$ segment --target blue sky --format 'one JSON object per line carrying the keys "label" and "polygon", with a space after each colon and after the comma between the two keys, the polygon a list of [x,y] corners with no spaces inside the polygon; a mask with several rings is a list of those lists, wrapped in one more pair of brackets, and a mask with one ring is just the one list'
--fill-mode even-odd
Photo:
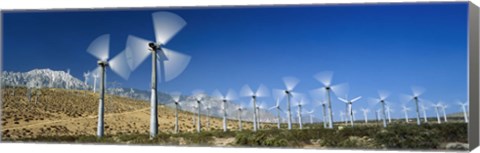
{"label": "blue sky", "polygon": [[[293,76],[301,80],[296,90],[305,93],[322,85],[312,77],[317,73],[326,70],[334,72],[333,83],[349,83],[349,96],[364,96],[354,107],[355,110],[361,107],[378,108],[366,102],[369,97],[377,97],[377,89],[386,90],[392,93],[390,100],[395,107],[394,117],[404,117],[399,107],[401,102],[397,95],[410,93],[410,86],[420,86],[426,89],[423,98],[436,102],[441,100],[449,104],[448,113],[460,111],[460,107],[455,104],[455,100],[465,101],[467,96],[467,2],[458,3],[430,3],[382,5],[335,5],[272,7],[200,8],[121,10],[26,12],[6,12],[3,17],[4,45],[4,71],[27,71],[37,68],[50,68],[56,70],[71,69],[71,73],[78,78],[83,78],[82,73],[95,68],[97,59],[86,52],[88,45],[98,36],[108,33],[112,35],[110,55],[115,55],[124,49],[127,36],[133,35],[152,40],[154,36],[151,13],[158,11],[170,11],[184,18],[187,24],[166,46],[171,49],[190,55],[192,59],[188,67],[180,76],[169,82],[159,85],[160,91],[179,91],[189,95],[193,89],[202,89],[210,94],[215,88],[225,92],[229,87],[237,91],[246,83],[256,88],[260,83],[270,88],[283,88],[282,77]],[[126,87],[148,90],[150,85],[150,63],[149,59],[133,72],[127,82],[109,71],[108,82],[116,80]],[[334,98],[333,105],[335,113],[344,109],[345,105]],[[260,99],[273,106],[273,98],[267,97]],[[428,114],[433,117],[434,111],[430,108]],[[240,98],[245,104],[249,98]],[[409,107],[414,108],[413,103],[408,103]],[[357,118],[364,117],[358,112]]]}

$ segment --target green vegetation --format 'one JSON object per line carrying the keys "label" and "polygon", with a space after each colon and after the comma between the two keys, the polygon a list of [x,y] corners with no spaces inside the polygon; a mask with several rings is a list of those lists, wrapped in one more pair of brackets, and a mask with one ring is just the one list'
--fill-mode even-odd
{"label": "green vegetation", "polygon": [[308,129],[299,130],[295,129],[289,131],[284,129],[262,130],[255,132],[249,130],[245,130],[240,132],[230,131],[224,132],[221,130],[205,131],[201,133],[192,132],[175,134],[167,133],[159,133],[157,137],[150,140],[148,134],[130,134],[108,135],[100,139],[95,136],[64,136],[44,137],[28,138],[5,141],[23,141],[46,142],[59,142],[63,143],[67,142],[80,143],[109,143],[132,144],[149,144],[172,145],[210,145],[219,146],[215,143],[215,139],[234,139],[228,146],[268,147],[288,147],[299,148],[303,147],[326,148],[374,149],[446,149],[441,147],[441,143],[457,142],[468,143],[467,124],[463,123],[445,123],[443,124],[424,124],[420,126],[400,124],[390,124],[386,129],[376,125],[367,126],[367,125],[353,127],[337,127],[334,129],[325,129],[321,126],[307,125]]}

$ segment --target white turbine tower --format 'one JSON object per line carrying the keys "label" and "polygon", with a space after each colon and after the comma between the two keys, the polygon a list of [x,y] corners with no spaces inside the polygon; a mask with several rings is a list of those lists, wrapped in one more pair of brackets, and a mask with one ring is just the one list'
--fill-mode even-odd
{"label": "white turbine tower", "polygon": [[422,103],[420,105],[421,110],[422,109],[424,121],[426,124],[428,122],[426,112],[426,110],[429,108],[427,107]]}
{"label": "white turbine tower", "polygon": [[340,118],[343,123],[344,121],[346,125],[347,124],[347,120],[346,117],[343,117],[346,115],[344,111],[340,111]]}
{"label": "white turbine tower", "polygon": [[310,120],[310,124],[313,124],[313,118],[314,114],[313,114],[315,110],[313,108],[312,110],[307,112],[308,115],[309,113]]}
{"label": "white turbine tower", "polygon": [[94,80],[93,85],[93,92],[96,93],[97,81],[97,80],[99,76],[98,74],[94,73],[92,73],[92,76]]}
{"label": "white turbine tower", "polygon": [[446,122],[448,122],[446,113],[445,109],[448,108],[448,105],[444,104],[442,104],[441,107],[443,114],[445,123]]}
{"label": "white turbine tower", "polygon": [[253,131],[257,131],[257,110],[256,102],[257,98],[261,97],[265,97],[268,96],[268,90],[264,85],[260,85],[256,92],[253,91],[248,85],[244,85],[241,90],[241,94],[242,96],[251,97],[252,99],[251,104],[252,102],[253,114]]}
{"label": "white turbine tower", "polygon": [[377,121],[381,121],[382,120],[380,116],[380,115],[382,111],[382,109],[378,109],[374,112],[376,113],[376,117]]}
{"label": "white turbine tower", "polygon": [[465,124],[466,123],[470,122],[469,121],[468,116],[467,114],[468,114],[466,110],[468,110],[466,108],[468,104],[468,102],[463,103],[459,102],[458,101],[458,105],[460,105],[461,106],[464,117]]}
{"label": "white turbine tower", "polygon": [[440,102],[436,104],[431,105],[434,107],[435,107],[435,109],[437,117],[437,121],[440,125],[441,121],[441,120],[439,112],[439,108],[441,107],[441,103]]}
{"label": "white turbine tower", "polygon": [[295,102],[294,102],[297,107],[297,110],[299,129],[303,129],[302,111],[302,107],[307,104],[308,104],[307,100],[302,96],[295,98]]}
{"label": "white turbine tower", "polygon": [[199,90],[195,90],[194,89],[193,94],[195,98],[196,106],[198,111],[197,114],[198,115],[197,120],[197,132],[201,132],[201,108],[202,102],[206,97],[206,96],[203,91]]}
{"label": "white turbine tower", "polygon": [[212,95],[217,99],[222,101],[222,105],[223,123],[223,129],[225,133],[227,130],[227,103],[230,102],[235,99],[235,92],[231,89],[229,89],[227,93],[224,96],[220,91],[216,90],[214,91]]}
{"label": "white turbine tower", "polygon": [[186,25],[186,22],[178,15],[168,12],[156,12],[152,13],[153,25],[155,33],[155,42],[129,35],[127,41],[127,46],[128,48],[127,53],[130,69],[134,70],[151,55],[152,59],[151,93],[150,103],[151,107],[150,128],[150,138],[153,138],[158,132],[157,91],[157,69],[158,67],[160,82],[166,82],[175,78],[183,72],[187,66],[191,58],[190,56],[168,49],[164,47],[169,41],[178,32]]}
{"label": "white turbine tower", "polygon": [[282,90],[278,89],[273,90],[274,97],[278,97],[280,101],[285,97],[286,97],[287,107],[286,106],[287,122],[288,130],[291,130],[292,126],[292,122],[291,103],[292,97],[295,97],[296,92],[295,94],[293,91],[297,85],[298,85],[299,81],[297,78],[289,76],[290,77],[283,77],[282,79],[284,83],[285,87],[286,88]]}
{"label": "white turbine tower", "polygon": [[280,114],[281,114],[280,112],[282,111],[280,107],[280,101],[278,97],[276,99],[276,105],[270,108],[269,109],[269,110],[274,109],[276,108],[277,112],[277,127],[278,129],[282,128],[279,126],[281,125],[280,121],[281,117]]}
{"label": "white turbine tower", "polygon": [[181,106],[180,105],[180,99],[181,93],[179,92],[174,92],[170,93],[170,94],[175,105],[175,124],[174,131],[175,133],[179,133],[178,116],[178,110],[179,110]]}
{"label": "white turbine tower", "polygon": [[109,56],[109,47],[110,35],[106,34],[98,37],[93,41],[87,49],[87,52],[96,57],[98,60],[97,64],[100,65],[92,72],[95,74],[100,74],[101,78],[101,89],[99,103],[97,133],[97,137],[103,137],[104,133],[104,103],[105,83],[106,67],[109,66],[111,70],[120,76],[124,79],[127,80],[131,72],[126,61],[128,60],[126,56],[125,51],[123,51],[110,60],[108,62]]}
{"label": "white turbine tower", "polygon": [[346,115],[347,113],[350,118],[351,125],[353,128],[354,124],[353,111],[352,105],[354,102],[359,100],[360,98],[361,100],[361,96],[355,98],[354,99],[348,100],[347,100],[348,98],[343,99],[343,98],[338,97],[339,100],[343,102],[347,105],[347,109],[346,107],[347,110]]}
{"label": "white turbine tower", "polygon": [[388,117],[388,122],[391,123],[391,113],[394,112],[392,108],[391,107],[387,105],[386,108],[387,113]]}
{"label": "white turbine tower", "polygon": [[361,108],[361,110],[363,113],[365,121],[365,123],[368,123],[368,115],[369,109]]}
{"label": "white turbine tower", "polygon": [[327,128],[327,119],[328,121],[327,114],[327,107],[326,107],[328,103],[325,101],[321,102],[320,101],[320,105],[322,105],[322,117],[323,127],[326,128]]}
{"label": "white turbine tower", "polygon": [[387,119],[386,110],[386,99],[389,95],[389,93],[385,91],[378,91],[379,97],[380,98],[374,98],[373,97],[372,102],[376,103],[380,103],[382,107],[382,114],[383,126],[386,127],[387,127],[386,117]]}
{"label": "white turbine tower", "polygon": [[405,115],[405,119],[406,123],[409,123],[408,111],[412,110],[404,105],[402,105],[402,111],[403,111]]}
{"label": "white turbine tower", "polygon": [[210,112],[212,108],[211,104],[212,106],[211,102],[207,101],[204,102],[206,113],[206,126],[208,131],[210,128]]}
{"label": "white turbine tower", "polygon": [[88,89],[88,83],[87,85],[90,74],[91,75],[90,71],[88,71],[83,74],[84,78],[84,83],[87,89]]}
{"label": "white turbine tower", "polygon": [[261,111],[266,108],[266,106],[264,102],[262,102],[258,104],[256,108],[258,113],[257,115],[258,115],[257,129],[260,129],[262,120],[261,115],[262,114]]}
{"label": "white turbine tower", "polygon": [[327,102],[328,102],[329,122],[328,128],[332,129],[333,127],[333,113],[331,99],[331,94],[329,93],[333,92],[337,95],[344,95],[342,90],[348,85],[346,84],[331,85],[332,75],[333,77],[333,72],[327,71],[325,72],[317,73],[314,77],[320,82],[324,85],[323,87],[315,90],[312,92],[317,92],[317,93],[325,95]]}
{"label": "white turbine tower", "polygon": [[412,99],[415,103],[416,109],[416,113],[417,125],[420,125],[421,123],[420,119],[419,104],[420,99],[419,96],[423,94],[424,90],[423,88],[419,87],[413,87],[411,88],[412,90],[412,95],[406,95],[405,98],[406,96],[406,101],[412,101]]}
{"label": "white turbine tower", "polygon": [[356,110],[352,110],[352,115],[353,113],[352,117],[353,115],[353,121],[352,122],[356,121],[356,115],[357,111]]}
{"label": "white turbine tower", "polygon": [[245,107],[242,102],[237,108],[238,112],[237,116],[238,124],[239,131],[242,131],[243,128],[242,123],[242,116],[244,109],[245,111]]}

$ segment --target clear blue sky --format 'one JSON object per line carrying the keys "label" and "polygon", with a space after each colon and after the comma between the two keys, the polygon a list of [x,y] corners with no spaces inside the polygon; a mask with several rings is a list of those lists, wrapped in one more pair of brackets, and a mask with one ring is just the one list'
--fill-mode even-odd
{"label": "clear blue sky", "polygon": [[[165,10],[178,14],[186,20],[187,24],[167,45],[168,48],[190,55],[192,59],[186,70],[177,78],[168,83],[159,85],[160,91],[180,91],[189,95],[193,89],[202,89],[210,93],[216,88],[224,92],[229,88],[239,91],[245,83],[255,87],[262,83],[269,88],[283,88],[282,77],[293,76],[301,79],[296,91],[305,93],[322,85],[312,77],[318,72],[329,70],[334,72],[333,83],[349,83],[351,96],[364,96],[353,108],[366,107],[374,108],[367,101],[367,97],[377,97],[377,90],[382,89],[392,93],[390,100],[396,107],[393,116],[403,117],[398,96],[401,93],[410,93],[410,87],[414,85],[427,88],[423,98],[434,101],[442,100],[450,104],[447,113],[460,111],[460,107],[454,103],[456,99],[465,101],[467,96],[467,1],[458,3],[374,5],[344,5],[232,8],[206,8],[119,10],[32,12],[8,12],[3,15],[4,49],[4,69],[8,71],[28,71],[35,68],[50,68],[56,70],[65,70],[69,68],[75,77],[83,79],[82,72],[96,68],[96,59],[85,51],[94,38],[106,33],[112,34],[110,56],[116,55],[125,48],[126,39],[129,34],[153,40],[154,36],[151,13]],[[150,83],[150,58],[132,73],[129,80],[125,81],[110,71],[108,81],[120,81],[123,86],[148,90]],[[334,98],[333,102],[335,111],[344,110],[345,105]],[[274,105],[270,96],[261,100],[269,102],[269,106]],[[431,108],[428,115],[435,115]],[[240,98],[246,103],[248,98]],[[359,112],[357,118],[363,117]],[[414,107],[412,102],[407,106]]]}

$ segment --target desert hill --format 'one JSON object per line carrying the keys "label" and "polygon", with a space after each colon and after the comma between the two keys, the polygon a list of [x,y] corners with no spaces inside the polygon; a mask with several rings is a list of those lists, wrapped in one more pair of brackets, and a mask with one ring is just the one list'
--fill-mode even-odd
{"label": "desert hill", "polygon": [[[25,138],[41,136],[80,135],[96,135],[98,103],[98,94],[89,91],[81,90],[68,90],[56,88],[45,88],[39,89],[38,96],[32,95],[31,100],[26,96],[27,88],[18,87],[16,88],[5,88],[2,93],[3,95],[1,113],[2,135],[2,139],[8,139]],[[128,98],[110,95],[106,95],[105,106],[105,135],[126,134],[147,134],[149,130],[150,105],[146,102]],[[174,132],[174,109],[160,105],[158,107],[159,127],[159,131],[170,133]],[[195,131],[195,124],[196,115],[185,111],[179,111],[179,126],[180,132],[191,131]],[[222,122],[220,118],[210,117],[210,128],[207,128],[206,116],[202,114],[201,118],[202,130],[222,129]],[[238,120],[228,120],[228,126],[229,130],[238,130]],[[243,129],[251,129],[252,123],[243,122]],[[273,125],[261,124],[264,126],[275,126]]]}

